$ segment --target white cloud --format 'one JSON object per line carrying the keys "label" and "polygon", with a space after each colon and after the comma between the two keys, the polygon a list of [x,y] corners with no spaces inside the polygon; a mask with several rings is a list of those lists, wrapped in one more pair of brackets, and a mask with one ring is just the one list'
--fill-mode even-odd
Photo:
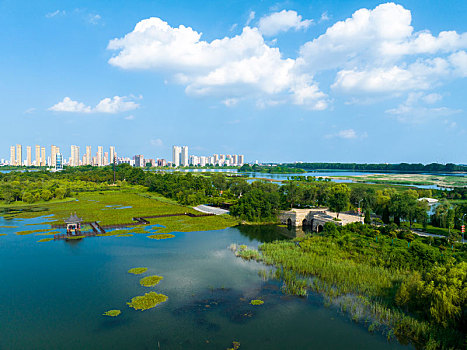
{"label": "white cloud", "polygon": [[90,23],[95,25],[99,23],[102,18],[99,14],[92,14],[92,13],[87,16],[87,21]]}
{"label": "white cloud", "polygon": [[323,12],[320,18],[320,22],[326,21],[330,20],[330,18],[327,11]]}
{"label": "white cloud", "polygon": [[108,49],[118,50],[118,54],[110,59],[109,63],[124,69],[150,69],[172,72],[172,79],[180,84],[186,85],[186,92],[191,95],[212,95],[230,98],[252,97],[258,99],[268,96],[282,95],[289,96],[293,103],[303,104],[323,110],[325,94],[320,92],[317,85],[310,76],[301,74],[295,59],[283,59],[279,49],[268,46],[257,28],[245,27],[240,35],[215,40],[211,42],[201,41],[201,34],[188,27],[182,25],[177,28],[173,28],[159,18],[151,18],[139,22],[133,31],[121,38],[109,41]]}
{"label": "white cloud", "polygon": [[278,34],[278,33],[287,31],[291,29],[299,30],[308,28],[312,24],[313,20],[302,20],[302,16],[295,11],[291,10],[283,10],[280,12],[276,12],[271,14],[267,16],[262,17],[259,22],[259,29],[264,35],[271,36]]}
{"label": "white cloud", "polygon": [[49,108],[50,111],[61,112],[87,113],[91,113],[92,112],[92,108],[80,102],[71,100],[71,98],[67,97],[65,97],[62,101]]}
{"label": "white cloud", "polygon": [[46,14],[45,17],[48,18],[52,18],[58,16],[62,16],[66,14],[66,11],[62,10],[57,10]]}
{"label": "white cloud", "polygon": [[127,101],[125,97],[115,96],[112,98],[105,98],[100,101],[94,108],[88,106],[81,102],[75,101],[68,97],[66,97],[60,102],[49,108],[48,110],[56,112],[86,113],[104,113],[113,114],[136,109],[140,106],[132,101]]}
{"label": "white cloud", "polygon": [[31,114],[35,112],[36,110],[36,108],[32,107],[27,109],[26,109],[24,113],[29,114]]}
{"label": "white cloud", "polygon": [[238,104],[239,100],[238,98],[228,98],[222,101],[222,103],[227,107],[232,107]]}
{"label": "white cloud", "polygon": [[135,116],[133,115],[129,115],[123,118],[126,120],[134,120],[135,118]]}
{"label": "white cloud", "polygon": [[354,129],[350,128],[351,129],[346,129],[338,131],[337,133],[325,135],[325,138],[336,138],[349,139],[347,140],[354,139],[364,138],[368,137],[366,132],[361,133],[357,133]]}
{"label": "white cloud", "polygon": [[438,94],[426,94],[422,92],[412,92],[408,94],[407,99],[396,108],[386,110],[386,113],[392,115],[396,116],[399,121],[410,123],[422,123],[434,118],[456,114],[462,112],[461,110],[457,110],[442,106],[437,106],[427,107],[426,104],[432,105],[442,100],[442,96]]}
{"label": "white cloud", "polygon": [[256,14],[255,11],[250,11],[248,18],[245,24],[245,26],[249,26],[250,24],[254,19]]}
{"label": "white cloud", "polygon": [[111,114],[123,112],[139,108],[138,104],[132,101],[126,101],[126,97],[115,96],[112,98],[105,98],[99,102],[96,106],[94,110],[95,112],[106,113],[111,113]]}
{"label": "white cloud", "polygon": [[151,145],[156,147],[160,147],[163,146],[163,141],[159,138],[155,139],[151,139],[150,142]]}

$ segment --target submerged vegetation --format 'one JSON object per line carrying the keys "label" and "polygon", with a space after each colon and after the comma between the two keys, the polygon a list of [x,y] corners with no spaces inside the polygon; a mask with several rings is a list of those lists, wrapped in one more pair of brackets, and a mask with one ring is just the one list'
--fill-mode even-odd
{"label": "submerged vegetation", "polygon": [[135,309],[136,310],[143,310],[141,311],[147,310],[153,308],[159,304],[166,301],[168,299],[166,295],[155,293],[157,292],[149,292],[144,295],[140,296],[137,296],[131,299],[131,301],[127,303],[129,307],[131,307]]}
{"label": "submerged vegetation", "polygon": [[121,310],[110,310],[103,313],[104,316],[116,317],[120,315],[121,314]]}
{"label": "submerged vegetation", "polygon": [[141,279],[140,282],[141,285],[147,287],[152,287],[158,284],[163,278],[162,276],[152,275],[153,276],[148,276]]}
{"label": "submerged vegetation", "polygon": [[171,238],[175,237],[175,235],[169,234],[157,234],[153,235],[147,236],[149,238],[158,240]]}
{"label": "submerged vegetation", "polygon": [[[442,244],[442,240],[437,241],[410,236],[409,231],[370,226],[361,224],[351,224],[341,228],[329,223],[325,227],[324,234],[298,238],[293,241],[279,241],[262,244],[258,251],[244,246],[230,246],[236,255],[247,260],[254,260],[278,267],[272,276],[283,281],[282,292],[303,296],[310,291],[322,293],[328,305],[334,305],[351,314],[352,319],[366,323],[370,331],[381,331],[390,337],[392,333],[403,343],[411,342],[418,348],[462,348],[466,331],[467,293],[467,265],[463,249],[460,245],[448,250]],[[263,272],[263,278],[272,277]]]}
{"label": "submerged vegetation", "polygon": [[138,267],[134,268],[130,268],[132,269],[128,270],[128,273],[137,275],[145,273],[148,269],[149,268],[143,267]]}

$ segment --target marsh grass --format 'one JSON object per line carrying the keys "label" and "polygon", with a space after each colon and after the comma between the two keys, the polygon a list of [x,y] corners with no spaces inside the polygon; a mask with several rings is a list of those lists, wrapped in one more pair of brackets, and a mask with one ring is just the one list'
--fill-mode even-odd
{"label": "marsh grass", "polygon": [[135,268],[130,268],[132,269],[128,270],[128,273],[132,274],[137,275],[145,273],[148,269],[149,268],[143,267],[137,267]]}
{"label": "marsh grass", "polygon": [[44,238],[37,241],[38,242],[48,242],[53,240],[53,238]]}
{"label": "marsh grass", "polygon": [[132,234],[118,234],[120,235],[116,235],[116,237],[131,237],[134,235]]}
{"label": "marsh grass", "polygon": [[104,316],[116,317],[120,315],[121,314],[121,310],[110,310],[103,313]]}
{"label": "marsh grass", "polygon": [[166,301],[169,298],[165,295],[156,293],[157,292],[151,292],[149,293],[145,293],[147,294],[141,296],[137,296],[131,299],[131,301],[127,303],[128,306],[133,308],[136,310],[143,310],[141,311],[147,310],[153,308],[159,304]]}
{"label": "marsh grass", "polygon": [[255,299],[253,300],[252,301],[251,299],[250,304],[256,306],[263,305],[264,303],[264,301],[263,300]]}
{"label": "marsh grass", "polygon": [[56,230],[52,230],[54,231],[50,231],[41,233],[37,233],[34,235],[39,236],[43,236],[54,235],[60,233],[60,231]]}
{"label": "marsh grass", "polygon": [[48,232],[52,231],[50,229],[50,228],[48,229],[40,229],[32,230],[20,231],[16,232],[16,235],[27,235],[35,233]]}
{"label": "marsh grass", "polygon": [[0,236],[6,236],[8,234],[0,234]]}
{"label": "marsh grass", "polygon": [[67,235],[66,240],[79,240],[85,238],[85,236],[79,235],[77,236],[68,236]]}
{"label": "marsh grass", "polygon": [[147,287],[152,287],[158,284],[163,278],[162,276],[152,275],[153,276],[148,276],[141,279],[140,281],[140,285]]}
{"label": "marsh grass", "polygon": [[0,228],[18,228],[18,226],[0,226]]}
{"label": "marsh grass", "polygon": [[175,235],[169,234],[157,234],[153,235],[147,236],[148,238],[153,239],[159,240],[164,239],[172,238],[176,236]]}

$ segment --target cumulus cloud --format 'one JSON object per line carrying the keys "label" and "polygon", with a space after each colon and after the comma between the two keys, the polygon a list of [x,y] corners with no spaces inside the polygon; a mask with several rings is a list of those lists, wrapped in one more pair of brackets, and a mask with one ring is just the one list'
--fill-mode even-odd
{"label": "cumulus cloud", "polygon": [[[183,25],[174,27],[159,18],[148,18],[137,23],[134,29],[123,37],[111,40],[107,48],[116,52],[109,60],[109,64],[123,69],[152,70],[164,73],[166,81],[183,85],[187,94],[194,96],[214,96],[228,106],[234,106],[235,102],[255,99],[257,106],[272,106],[276,102],[297,104],[316,111],[328,108],[332,100],[330,94],[341,93],[356,101],[365,96],[375,101],[385,97],[424,91],[426,95],[447,80],[467,76],[467,34],[444,30],[436,35],[425,29],[416,31],[412,25],[412,13],[401,5],[386,3],[371,9],[362,8],[356,11],[348,18],[330,25],[323,34],[304,43],[299,49],[297,57],[285,57],[274,41],[268,42],[263,38],[283,31],[306,29],[313,21],[304,19],[296,11],[284,10],[261,17],[257,27],[249,27],[256,14],[251,11],[247,24],[238,35],[208,41],[202,40],[202,33]],[[332,83],[323,88],[316,78],[323,77]],[[320,20],[329,20],[327,13]]]}
{"label": "cumulus cloud", "polygon": [[[125,69],[150,69],[171,72],[173,80],[180,84],[186,85],[186,92],[191,95],[217,95],[229,99],[245,96],[286,95],[290,96],[292,102],[305,105],[312,109],[321,109],[326,103],[324,93],[319,93],[319,88],[310,75],[302,75],[295,59],[283,58],[279,49],[268,46],[257,28],[245,27],[241,34],[207,42],[201,40],[201,34],[186,26],[173,27],[158,18],[151,18],[139,22],[133,31],[121,38],[110,41],[108,48],[119,52],[109,60],[110,64]],[[299,92],[301,96],[293,96]]]}
{"label": "cumulus cloud", "polygon": [[248,18],[245,24],[245,26],[249,26],[250,24],[254,19],[256,15],[255,11],[250,11]]}
{"label": "cumulus cloud", "polygon": [[57,10],[46,14],[45,17],[48,18],[52,18],[58,16],[62,16],[66,14],[66,11],[62,10]]}
{"label": "cumulus cloud", "polygon": [[48,109],[48,110],[56,112],[86,113],[102,113],[113,114],[127,111],[132,110],[139,108],[139,104],[132,101],[128,101],[126,97],[115,96],[112,98],[104,98],[93,108],[84,104],[84,103],[72,100],[70,97],[65,97],[64,99]]}
{"label": "cumulus cloud", "polygon": [[291,10],[282,10],[282,11],[273,13],[267,16],[262,17],[259,22],[259,29],[264,35],[268,36],[272,36],[277,34],[283,32],[293,29],[297,30],[304,29],[308,28],[313,22],[312,20],[302,20],[302,16],[295,11]]}
{"label": "cumulus cloud", "polygon": [[163,146],[163,141],[159,138],[155,139],[151,139],[150,142],[151,145],[156,147],[160,147]]}

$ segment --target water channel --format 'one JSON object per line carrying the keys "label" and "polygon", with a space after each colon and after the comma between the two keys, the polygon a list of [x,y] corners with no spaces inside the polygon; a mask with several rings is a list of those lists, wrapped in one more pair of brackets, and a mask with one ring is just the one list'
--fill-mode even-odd
{"label": "water channel", "polygon": [[[240,350],[257,349],[395,349],[409,348],[394,341],[388,342],[382,334],[370,334],[363,325],[355,323],[335,309],[324,307],[319,295],[311,294],[306,298],[293,297],[281,294],[279,281],[262,281],[257,272],[265,267],[255,262],[246,262],[236,257],[228,248],[231,243],[245,244],[255,247],[262,242],[288,238],[270,226],[238,227],[215,231],[175,233],[175,238],[157,241],[149,239],[143,234],[136,234],[132,237],[89,237],[76,242],[56,241],[37,243],[43,236],[32,234],[21,236],[14,234],[19,231],[50,228],[48,224],[28,225],[44,222],[44,218],[21,220],[0,218],[0,244],[0,349],[100,349],[225,349],[232,346],[232,341],[241,342]],[[131,298],[152,291],[168,295],[168,301],[146,311],[136,311],[125,305]],[[159,275],[165,277],[157,286],[150,288],[139,285],[139,279],[147,275]],[[139,277],[126,272],[132,267],[148,267],[147,273]],[[104,312],[111,309],[121,309],[123,314],[115,318],[103,316]],[[265,301],[261,306],[250,305],[250,300],[259,298]]]}

